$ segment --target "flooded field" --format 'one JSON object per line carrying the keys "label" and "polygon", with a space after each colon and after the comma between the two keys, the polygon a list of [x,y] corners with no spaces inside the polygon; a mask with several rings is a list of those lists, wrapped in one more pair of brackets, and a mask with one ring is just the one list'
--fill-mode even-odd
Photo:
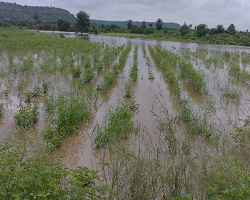
{"label": "flooded field", "polygon": [[[100,35],[81,35],[73,33],[64,33],[66,38],[61,38],[62,44],[67,38],[72,38],[72,43],[67,43],[62,50],[59,44],[36,52],[19,52],[5,51],[0,55],[1,77],[1,101],[0,114],[2,115],[0,131],[0,139],[10,135],[19,143],[28,148],[35,148],[38,154],[46,149],[50,149],[48,156],[52,161],[54,156],[63,156],[63,161],[68,167],[73,169],[80,165],[99,169],[99,162],[109,162],[111,167],[124,169],[120,172],[126,174],[126,169],[121,166],[142,152],[148,155],[149,160],[155,156],[164,156],[163,162],[168,166],[172,163],[186,162],[188,157],[185,151],[190,151],[190,159],[199,158],[199,151],[209,152],[206,158],[217,154],[223,146],[223,142],[221,138],[228,137],[235,131],[235,127],[243,126],[250,113],[249,105],[250,93],[250,48],[235,46],[220,46],[161,41],[109,37]],[[126,200],[127,191],[122,185],[116,182],[117,189]],[[192,190],[186,186],[180,188],[172,196]],[[204,188],[192,195],[202,198],[205,193]],[[119,142],[116,154],[108,146]],[[186,169],[191,177],[192,168],[191,163]],[[174,154],[181,152],[179,158],[171,159]],[[86,40],[81,47],[78,43],[82,40]],[[119,153],[122,153],[128,157],[119,157]],[[61,33],[49,33],[57,36]],[[148,165],[148,160],[143,164]],[[175,191],[170,188],[166,190]],[[132,158],[128,156],[133,154]]]}

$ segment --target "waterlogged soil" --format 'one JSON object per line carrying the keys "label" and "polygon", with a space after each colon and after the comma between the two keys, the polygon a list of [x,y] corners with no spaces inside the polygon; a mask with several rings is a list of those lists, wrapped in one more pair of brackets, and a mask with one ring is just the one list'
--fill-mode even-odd
{"label": "waterlogged soil", "polygon": [[[250,56],[250,48],[235,46],[206,45],[176,42],[137,39],[113,37],[98,35],[85,35],[64,32],[64,36],[70,38],[77,38],[94,42],[104,43],[113,46],[132,44],[132,48],[129,54],[125,65],[120,68],[118,75],[113,83],[104,94],[98,94],[98,105],[91,119],[87,122],[80,124],[78,130],[69,135],[63,140],[61,145],[48,155],[52,158],[55,156],[63,156],[63,162],[70,168],[75,168],[79,165],[83,165],[96,168],[102,154],[93,148],[94,136],[96,124],[102,124],[103,118],[108,108],[116,105],[124,99],[125,83],[132,82],[132,86],[134,91],[134,100],[139,104],[138,111],[134,116],[133,121],[152,134],[158,128],[153,118],[152,112],[156,112],[160,107],[159,100],[163,101],[168,111],[169,115],[178,117],[179,109],[175,92],[160,65],[151,56],[147,47],[156,45],[173,52],[180,56],[180,59],[184,59],[192,63],[195,69],[201,72],[207,84],[208,91],[208,95],[203,95],[196,91],[193,86],[187,78],[181,76],[178,69],[172,66],[176,73],[180,82],[183,96],[191,100],[194,111],[201,113],[209,98],[214,106],[214,112],[211,121],[215,123],[217,128],[229,132],[233,130],[235,125],[242,124],[243,120],[250,114],[249,106],[250,92],[250,88],[248,82],[244,82],[234,77],[229,74],[229,62],[223,59],[223,52],[229,52],[231,59],[238,53],[240,58],[245,53]],[[5,77],[2,75],[0,96],[5,109],[4,117],[0,120],[0,141],[9,134],[14,133],[19,131],[14,121],[14,116],[24,103],[24,94],[16,90],[19,80],[16,80],[15,76]],[[68,72],[63,74],[59,71],[51,75],[37,75],[37,79],[33,77],[25,91],[31,90],[35,85],[40,83],[41,79],[49,81],[52,86],[49,93],[35,99],[39,108],[39,119],[34,132],[41,132],[44,128],[47,115],[44,106],[44,99],[51,94],[55,94],[59,91],[69,91],[73,81],[72,75]],[[119,54],[110,61],[110,63],[91,81],[95,88],[103,81],[104,74],[108,72],[113,64],[119,61]],[[131,81],[129,75],[130,70],[133,65],[134,55],[134,50],[136,45],[138,45],[138,77],[136,81]],[[225,98],[222,95],[222,88],[226,86],[236,89],[241,95],[239,99]],[[0,68],[7,68],[8,64],[7,59],[9,55],[0,55]],[[21,141],[27,139],[18,133],[15,138]],[[45,32],[58,36],[62,32]],[[209,58],[221,58],[217,63]],[[246,63],[244,67],[248,71],[250,63]],[[17,55],[13,55],[17,64],[19,58]],[[240,59],[238,59],[241,69],[243,66]],[[143,46],[146,46],[146,55],[143,51]],[[35,64],[43,61],[38,59]],[[30,55],[35,58],[40,55]]]}

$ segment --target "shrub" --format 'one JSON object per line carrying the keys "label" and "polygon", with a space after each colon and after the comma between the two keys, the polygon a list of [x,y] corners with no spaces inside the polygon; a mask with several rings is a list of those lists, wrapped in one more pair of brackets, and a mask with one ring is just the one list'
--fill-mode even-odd
{"label": "shrub", "polygon": [[26,107],[21,108],[15,115],[14,117],[15,123],[19,126],[23,128],[28,128],[32,126],[32,125],[38,121],[38,114],[39,114],[38,110],[38,106],[35,105],[34,107],[30,109]]}

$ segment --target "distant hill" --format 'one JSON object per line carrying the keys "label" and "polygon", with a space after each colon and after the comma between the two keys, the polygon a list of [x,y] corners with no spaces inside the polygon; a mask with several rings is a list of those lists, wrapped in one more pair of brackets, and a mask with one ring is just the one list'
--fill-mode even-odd
{"label": "distant hill", "polygon": [[52,21],[56,21],[60,19],[66,20],[72,23],[74,23],[76,18],[75,17],[75,16],[68,11],[64,9],[45,6],[47,7],[35,6],[30,6],[24,5],[26,6],[19,5],[15,3],[0,2],[0,20],[5,21],[21,21],[25,20],[30,21],[34,21],[34,17],[35,13],[37,15],[39,20],[47,22]]}
{"label": "distant hill", "polygon": [[[101,24],[108,25],[114,24],[120,27],[127,27],[127,21],[113,21],[97,20],[91,19],[91,24],[98,26],[103,25]],[[163,28],[172,28],[179,29],[181,28],[180,24],[175,23],[171,22],[168,23],[164,22],[163,24]],[[133,25],[141,26],[142,22],[134,21],[133,20]],[[156,23],[157,22],[146,22],[146,26],[149,27],[149,24],[152,24],[154,28]]]}
{"label": "distant hill", "polygon": [[[61,19],[68,21],[74,24],[76,20],[76,17],[68,11],[64,9],[46,6],[47,7],[37,6],[30,6],[24,5],[24,6],[16,4],[17,3],[0,2],[0,21],[4,21],[8,22],[15,21],[35,21],[34,16],[37,15],[40,22],[48,22],[52,21],[53,22],[57,21]],[[91,24],[98,26],[103,25],[101,24],[108,25],[115,24],[120,27],[127,27],[127,21],[112,21],[98,20],[92,19],[90,20]],[[163,28],[176,28],[178,29],[182,27],[177,23],[169,22],[170,23],[165,23],[163,24]],[[156,22],[146,22],[147,27],[149,27],[149,24],[152,24],[154,28]],[[141,26],[141,22],[135,21],[134,20],[133,25]]]}

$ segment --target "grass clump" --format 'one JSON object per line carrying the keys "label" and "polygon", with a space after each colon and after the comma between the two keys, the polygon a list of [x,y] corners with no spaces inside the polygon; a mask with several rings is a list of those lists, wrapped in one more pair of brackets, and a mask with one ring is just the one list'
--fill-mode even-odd
{"label": "grass clump", "polygon": [[25,107],[21,108],[16,114],[15,113],[14,120],[17,125],[18,126],[24,128],[28,128],[32,126],[32,125],[38,121],[38,114],[39,114],[38,110],[38,106],[35,105],[33,108],[29,108]]}
{"label": "grass clump", "polygon": [[106,146],[107,145],[111,145],[115,143],[116,142],[121,141],[128,138],[128,134],[133,130],[134,125],[132,121],[131,121],[133,117],[133,113],[129,104],[125,104],[121,103],[123,104],[119,104],[115,107],[111,107],[107,112],[104,118],[103,124],[101,125],[97,125],[96,128],[96,134],[94,142],[95,144],[95,148],[98,149]]}
{"label": "grass clump", "polygon": [[44,129],[42,134],[45,140],[47,141],[48,147],[52,149],[61,144],[61,140],[68,134],[78,129],[78,125],[83,121],[87,121],[91,115],[91,106],[83,95],[71,94],[69,95],[64,95],[60,96],[56,103],[57,107],[56,111],[54,105],[55,105],[53,96],[47,99],[46,108],[49,111],[55,113],[55,118],[47,123],[46,128]]}

